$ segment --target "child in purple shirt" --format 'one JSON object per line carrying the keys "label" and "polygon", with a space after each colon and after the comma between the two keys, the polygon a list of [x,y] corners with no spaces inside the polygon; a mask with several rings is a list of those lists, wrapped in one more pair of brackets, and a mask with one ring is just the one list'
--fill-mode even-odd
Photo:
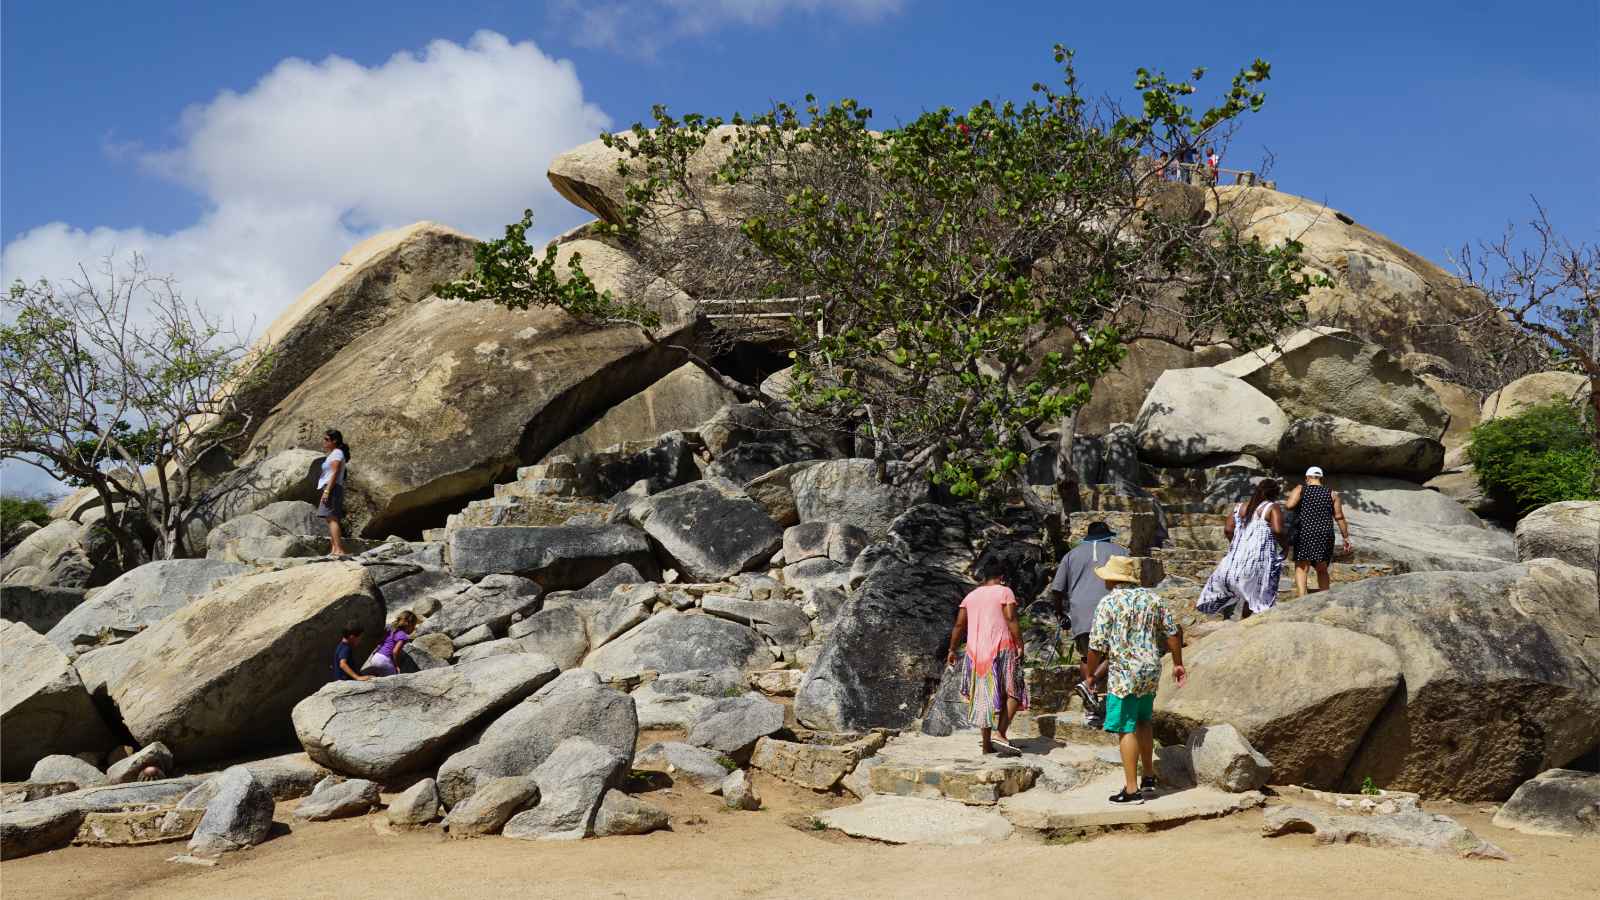
{"label": "child in purple shirt", "polygon": [[418,619],[412,611],[406,610],[397,615],[379,646],[368,659],[361,670],[364,674],[384,676],[398,674],[396,661],[405,643],[410,640],[418,624]]}

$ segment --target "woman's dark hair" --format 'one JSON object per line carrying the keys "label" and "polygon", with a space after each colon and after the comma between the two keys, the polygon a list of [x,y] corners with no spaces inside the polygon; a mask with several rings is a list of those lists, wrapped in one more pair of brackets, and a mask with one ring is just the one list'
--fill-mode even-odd
{"label": "woman's dark hair", "polygon": [[1256,485],[1243,516],[1244,522],[1248,524],[1253,514],[1261,503],[1276,500],[1280,493],[1280,485],[1275,479],[1264,479]]}
{"label": "woman's dark hair", "polygon": [[350,448],[345,442],[341,431],[334,429],[330,429],[325,432],[325,437],[333,442],[336,446],[343,454],[346,462],[350,461],[352,454]]}
{"label": "woman's dark hair", "polygon": [[1009,568],[1002,556],[991,548],[985,550],[974,563],[973,569],[974,577],[981,583],[992,579],[1009,580]]}

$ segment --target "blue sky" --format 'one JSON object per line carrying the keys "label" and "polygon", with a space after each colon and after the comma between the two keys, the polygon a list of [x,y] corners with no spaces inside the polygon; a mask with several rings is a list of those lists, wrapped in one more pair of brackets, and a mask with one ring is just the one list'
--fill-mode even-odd
{"label": "blue sky", "polygon": [[1122,93],[1141,64],[1178,74],[1204,64],[1219,89],[1230,72],[1259,55],[1274,64],[1266,110],[1251,119],[1225,164],[1250,165],[1269,147],[1280,188],[1330,203],[1436,262],[1465,239],[1493,236],[1537,195],[1568,234],[1594,240],[1600,214],[1600,4],[1587,0],[1538,3],[1350,2],[1299,13],[1295,4],[1256,2],[1165,4],[938,2],[934,0],[559,0],[552,2],[279,2],[268,4],[7,0],[0,23],[0,274],[6,280],[53,275],[110,251],[143,250],[153,268],[177,274],[188,294],[259,329],[362,234],[427,217],[485,236],[531,205],[549,233],[584,218],[553,195],[542,174],[553,153],[647,116],[652,104],[717,113],[763,108],[771,99],[856,96],[890,125],[942,104],[965,105],[987,97],[1024,97],[1030,83],[1055,76],[1049,48],[1056,40],[1078,49],[1083,82],[1093,92]]}

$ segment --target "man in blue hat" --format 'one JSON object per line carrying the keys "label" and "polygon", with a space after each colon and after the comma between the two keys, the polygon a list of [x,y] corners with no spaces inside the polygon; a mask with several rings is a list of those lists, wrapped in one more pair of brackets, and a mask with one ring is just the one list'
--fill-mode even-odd
{"label": "man in blue hat", "polygon": [[[1079,657],[1087,662],[1089,635],[1097,606],[1110,590],[1094,570],[1113,556],[1130,556],[1128,549],[1114,541],[1115,534],[1103,520],[1089,524],[1080,543],[1062,557],[1049,589],[1057,617],[1069,622]],[[1085,666],[1084,677],[1076,689],[1083,701],[1085,726],[1098,727],[1103,718],[1107,665],[1104,659],[1093,672]],[[1063,607],[1063,597],[1069,601],[1070,617]]]}

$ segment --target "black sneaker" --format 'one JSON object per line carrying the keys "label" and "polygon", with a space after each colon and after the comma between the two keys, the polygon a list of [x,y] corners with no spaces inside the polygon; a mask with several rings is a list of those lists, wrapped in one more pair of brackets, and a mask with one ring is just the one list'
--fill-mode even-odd
{"label": "black sneaker", "polygon": [[1124,789],[1108,798],[1111,803],[1118,804],[1136,804],[1144,802],[1144,798],[1138,793],[1129,793]]}
{"label": "black sneaker", "polygon": [[1074,688],[1081,699],[1085,712],[1092,714],[1102,714],[1103,702],[1096,694],[1087,682],[1079,682]]}
{"label": "black sneaker", "polygon": [[1158,785],[1156,777],[1152,776],[1143,776],[1140,781],[1140,792],[1141,796],[1153,795],[1157,791]]}

